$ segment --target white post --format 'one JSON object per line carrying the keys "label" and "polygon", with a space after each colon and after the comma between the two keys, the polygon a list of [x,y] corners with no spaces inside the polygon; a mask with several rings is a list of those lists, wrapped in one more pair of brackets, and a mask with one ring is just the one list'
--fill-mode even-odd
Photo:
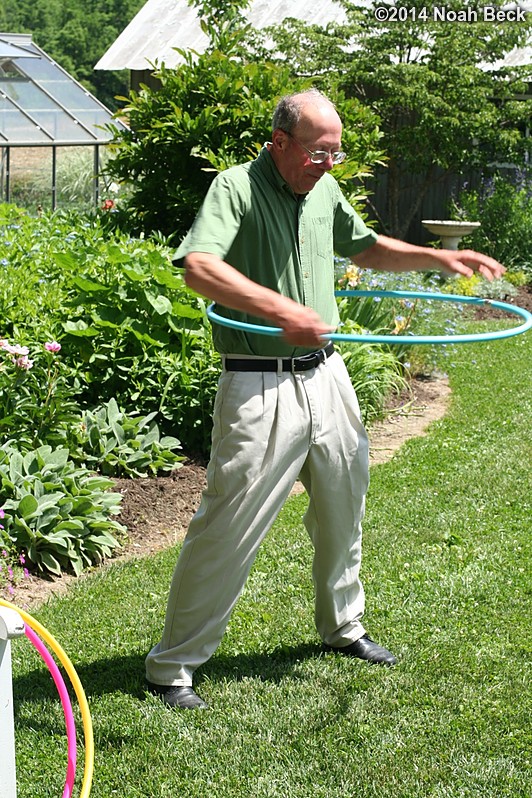
{"label": "white post", "polygon": [[0,606],[0,798],[16,798],[16,777],[12,679],[11,656],[11,640],[24,634],[24,624],[19,614],[11,608]]}

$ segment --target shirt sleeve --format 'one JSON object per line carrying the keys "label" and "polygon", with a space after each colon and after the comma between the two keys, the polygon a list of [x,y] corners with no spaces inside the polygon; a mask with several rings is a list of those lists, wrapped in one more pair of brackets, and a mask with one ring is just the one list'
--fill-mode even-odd
{"label": "shirt sleeve", "polygon": [[378,238],[377,233],[369,228],[348,202],[337,185],[336,188],[334,222],[334,248],[337,254],[343,257],[351,257],[356,255],[375,244]]}
{"label": "shirt sleeve", "polygon": [[212,254],[224,260],[240,228],[242,219],[245,212],[245,197],[234,170],[230,169],[216,176],[208,191],[203,203],[189,231],[174,255],[173,262],[176,266],[182,266],[184,258],[192,252],[200,252]]}

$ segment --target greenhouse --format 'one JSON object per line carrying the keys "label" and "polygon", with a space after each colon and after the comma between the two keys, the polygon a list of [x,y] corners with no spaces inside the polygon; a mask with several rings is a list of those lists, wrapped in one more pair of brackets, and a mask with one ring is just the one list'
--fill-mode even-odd
{"label": "greenhouse", "polygon": [[97,203],[101,192],[100,177],[105,147],[112,138],[112,133],[105,126],[112,122],[117,127],[123,126],[107,108],[33,42],[30,34],[12,34],[0,33],[0,195],[2,200],[23,205],[30,208],[55,207],[59,204]]}

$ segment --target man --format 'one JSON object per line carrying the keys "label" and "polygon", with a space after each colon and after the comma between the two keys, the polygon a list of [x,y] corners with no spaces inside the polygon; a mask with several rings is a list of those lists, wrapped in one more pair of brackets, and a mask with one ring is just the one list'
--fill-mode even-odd
{"label": "man", "polygon": [[470,276],[477,270],[490,280],[503,274],[504,268],[493,259],[471,251],[456,252],[418,247],[378,235],[367,228],[342,195],[329,170],[346,157],[341,151],[342,123],[332,103],[316,89],[282,98],[274,113],[272,138],[255,161],[228,170],[217,176],[194,223],[176,256],[185,266],[187,285],[218,303],[218,312],[236,319],[282,327],[284,338],[245,333],[216,324],[212,333],[224,365],[215,404],[211,458],[201,505],[192,521],[173,576],[162,639],[146,657],[147,685],[171,707],[202,708],[207,706],[191,687],[194,671],[212,655],[220,641],[260,545],[298,477],[310,496],[304,522],[314,547],[315,622],[326,648],[374,663],[393,666],[396,657],[369,637],[362,623],[365,597],[360,579],[361,529],[368,478],[368,444],[355,393],[340,356],[324,338],[339,323],[334,293],[333,253],[348,257],[359,266],[396,271],[434,269]]}

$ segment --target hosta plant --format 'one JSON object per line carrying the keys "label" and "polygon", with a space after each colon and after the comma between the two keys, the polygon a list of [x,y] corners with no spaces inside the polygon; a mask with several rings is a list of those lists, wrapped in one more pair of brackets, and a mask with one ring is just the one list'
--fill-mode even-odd
{"label": "hosta plant", "polygon": [[167,472],[179,467],[183,458],[175,450],[180,449],[180,441],[170,436],[161,436],[158,426],[153,419],[157,414],[153,412],[144,417],[126,415],[119,407],[115,399],[111,399],[107,404],[92,411],[85,411],[83,415],[79,440],[81,450],[77,456],[88,466],[94,466],[103,474],[116,477],[125,475],[138,476],[155,475],[162,471]]}
{"label": "hosta plant", "polygon": [[120,512],[121,494],[109,491],[113,484],[110,479],[92,474],[84,468],[77,467],[69,458],[69,451],[63,448],[55,449],[45,445],[23,454],[8,444],[0,453],[0,500],[4,513],[3,524],[7,535],[18,551],[26,551],[26,563],[39,571],[59,576],[62,571],[72,570],[78,576],[86,567],[101,561],[120,545],[115,535],[124,535],[126,530],[114,517]]}

